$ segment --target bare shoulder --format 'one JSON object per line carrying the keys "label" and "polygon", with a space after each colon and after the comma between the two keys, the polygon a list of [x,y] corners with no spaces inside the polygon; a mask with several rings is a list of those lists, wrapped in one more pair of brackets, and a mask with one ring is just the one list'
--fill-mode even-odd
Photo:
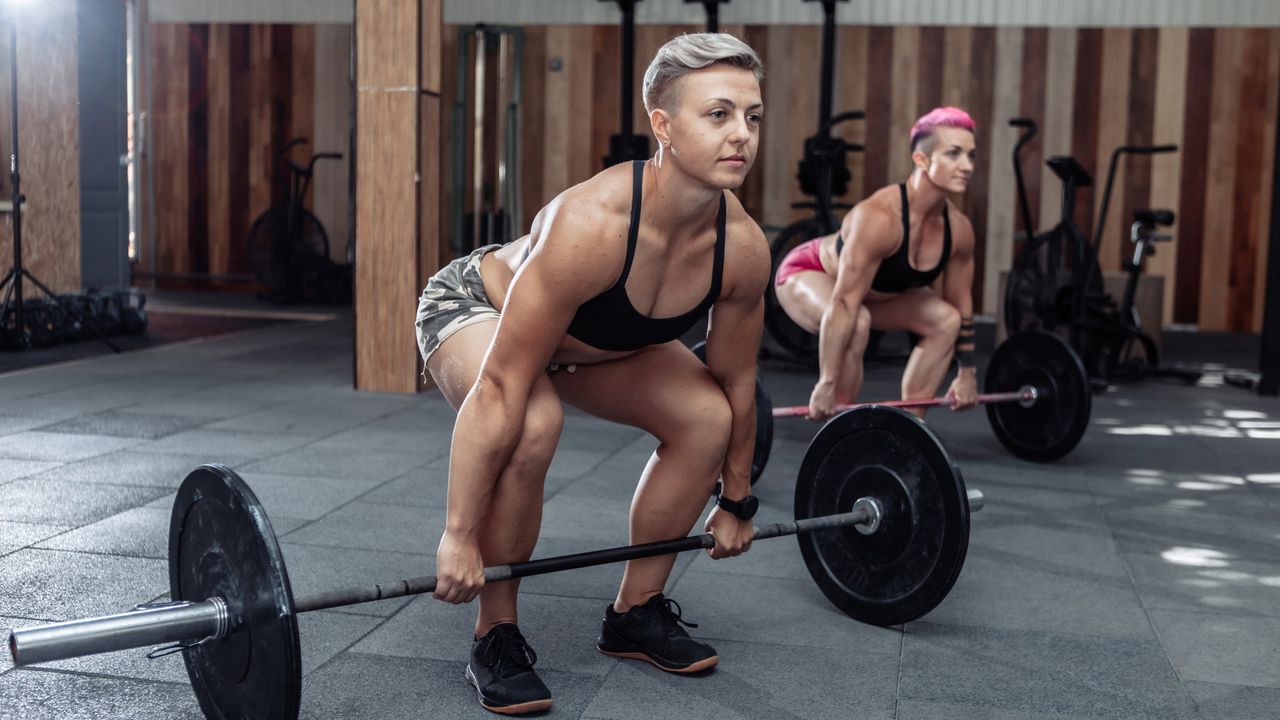
{"label": "bare shoulder", "polygon": [[585,181],[563,191],[540,211],[531,230],[533,249],[529,258],[553,273],[571,275],[576,282],[594,289],[588,296],[598,293],[615,280],[625,260],[631,196],[630,172],[622,173],[619,166],[608,169]]}
{"label": "bare shoulder", "polygon": [[873,194],[856,205],[845,217],[841,227],[841,233],[845,243],[854,245],[872,256],[886,256],[892,253],[901,242],[901,222],[897,196],[886,192],[890,188],[885,188]]}
{"label": "bare shoulder", "polygon": [[762,295],[767,287],[772,267],[768,241],[762,229],[743,207],[739,198],[732,193],[726,193],[726,250],[725,271],[727,280],[725,290],[737,294],[737,287],[745,294]]}
{"label": "bare shoulder", "polygon": [[953,244],[955,245],[957,252],[964,252],[973,253],[975,245],[975,234],[972,223],[965,213],[953,202],[947,199],[948,207],[948,220],[952,229]]}

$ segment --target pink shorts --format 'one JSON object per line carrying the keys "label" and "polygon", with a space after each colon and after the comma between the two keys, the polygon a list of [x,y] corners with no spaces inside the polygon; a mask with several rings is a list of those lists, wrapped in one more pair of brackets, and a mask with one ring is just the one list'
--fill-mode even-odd
{"label": "pink shorts", "polygon": [[812,271],[825,272],[820,256],[820,245],[821,237],[799,244],[788,253],[778,267],[775,279],[775,286],[781,286],[790,276],[803,271]]}

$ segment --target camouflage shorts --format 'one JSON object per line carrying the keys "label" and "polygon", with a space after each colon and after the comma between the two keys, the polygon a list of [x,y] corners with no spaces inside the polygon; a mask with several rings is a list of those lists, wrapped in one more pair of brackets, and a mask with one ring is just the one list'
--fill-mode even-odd
{"label": "camouflage shorts", "polygon": [[486,253],[498,249],[501,245],[488,245],[477,249],[468,255],[452,261],[429,279],[419,301],[416,323],[416,331],[419,348],[425,363],[439,346],[453,334],[466,327],[482,321],[499,319],[500,314],[488,300],[480,273],[480,261]]}

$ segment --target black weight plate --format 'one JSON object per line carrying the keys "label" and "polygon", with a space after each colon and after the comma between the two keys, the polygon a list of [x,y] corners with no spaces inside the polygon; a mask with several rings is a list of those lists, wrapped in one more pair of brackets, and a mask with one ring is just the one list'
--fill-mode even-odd
{"label": "black weight plate", "polygon": [[850,617],[874,625],[897,625],[917,619],[936,607],[953,587],[966,557],[969,534],[969,505],[961,473],[938,438],[921,420],[903,410],[881,406],[866,406],[844,412],[826,423],[810,444],[800,467],[795,494],[795,517],[799,519],[848,512],[860,497],[872,497],[880,501],[885,513],[879,531],[866,537],[851,527],[797,534],[808,572],[828,599]]}
{"label": "black weight plate", "polygon": [[204,714],[212,720],[295,720],[299,712],[301,685],[300,647],[290,585],[276,538],[259,501],[245,483],[230,469],[220,465],[202,465],[189,474],[180,486],[171,517],[169,543],[171,597],[176,600],[202,601],[216,595],[228,603],[232,630],[228,636],[186,649],[183,653],[192,686]]}
{"label": "black weight plate", "polygon": [[1091,393],[1088,377],[1080,359],[1062,339],[1046,332],[1023,332],[1012,335],[996,349],[987,367],[984,390],[991,393],[1012,392],[1026,385],[1034,386],[1042,394],[1032,406],[1024,407],[1019,403],[986,404],[988,419],[996,436],[1009,451],[1020,458],[1040,462],[1058,460],[1077,446],[1088,426],[1091,410]]}
{"label": "black weight plate", "polygon": [[[756,420],[756,433],[750,479],[753,486],[762,475],[770,454],[774,427],[773,421],[771,400],[760,379],[757,375],[755,394]],[[691,348],[695,355],[705,364],[705,341],[694,344]]]}

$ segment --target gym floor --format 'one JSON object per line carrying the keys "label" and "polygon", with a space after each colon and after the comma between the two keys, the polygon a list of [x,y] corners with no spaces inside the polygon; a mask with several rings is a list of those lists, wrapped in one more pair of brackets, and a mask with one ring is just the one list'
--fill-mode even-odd
{"label": "gym floor", "polygon": [[[1052,466],[1014,460],[992,437],[984,414],[935,411],[930,420],[987,506],[974,516],[968,560],[951,595],[923,620],[892,629],[862,625],[835,611],[810,580],[793,539],[762,541],[742,558],[714,562],[700,553],[681,556],[668,590],[723,658],[718,669],[702,677],[680,677],[597,654],[593,646],[601,615],[621,575],[617,565],[525,579],[521,621],[556,701],[551,718],[997,718],[1227,719],[1275,717],[1280,701],[1279,463],[1280,404],[1235,388],[1147,382],[1095,395],[1091,427],[1077,450]],[[175,486],[200,462],[222,462],[237,470],[260,496],[279,537],[296,595],[429,573],[442,526],[452,412],[438,394],[386,395],[351,390],[351,317],[333,317],[0,376],[0,636],[11,627],[121,611],[167,593],[167,523]],[[486,718],[463,674],[474,611],[418,597],[300,615],[304,668],[302,717]],[[152,661],[132,650],[16,670],[0,652],[0,717],[28,719],[201,717],[178,654]],[[628,498],[653,444],[648,435],[571,411],[547,484],[539,557],[625,543]],[[790,519],[795,472],[816,425],[780,420],[768,469],[758,485],[762,523]],[[763,374],[777,405],[807,400],[811,375],[770,366]],[[894,397],[901,366],[881,362],[868,367],[867,397]]]}

